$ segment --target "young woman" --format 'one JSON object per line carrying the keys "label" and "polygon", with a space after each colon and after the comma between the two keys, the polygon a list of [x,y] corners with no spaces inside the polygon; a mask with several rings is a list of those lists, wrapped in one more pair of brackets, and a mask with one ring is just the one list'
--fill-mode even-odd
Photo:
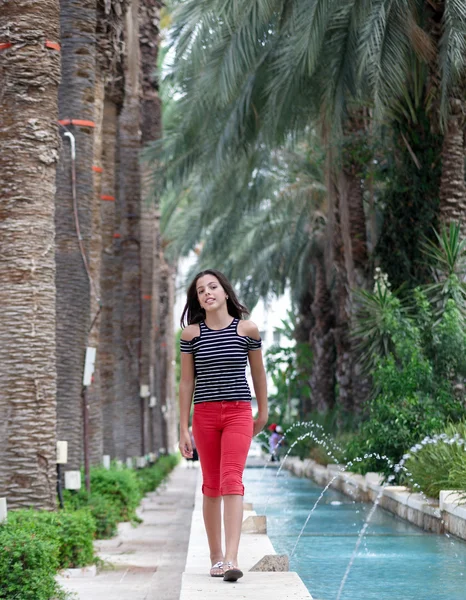
{"label": "young woman", "polygon": [[[212,577],[222,577],[226,581],[235,581],[244,575],[238,565],[238,549],[242,525],[244,485],[241,480],[252,437],[262,430],[268,420],[266,377],[262,359],[261,342],[257,325],[242,318],[248,311],[239,302],[231,285],[223,274],[215,270],[207,270],[198,274],[188,289],[187,300],[181,319],[181,376],[179,393],[180,409],[180,451],[185,458],[192,457],[192,446],[189,431],[189,420],[191,405],[194,396],[193,432],[200,460],[203,477],[203,515],[210,551]],[[258,407],[258,417],[253,421],[251,406],[251,393],[244,373],[248,358]],[[222,497],[224,507],[225,554],[222,549],[221,528],[221,507]]]}

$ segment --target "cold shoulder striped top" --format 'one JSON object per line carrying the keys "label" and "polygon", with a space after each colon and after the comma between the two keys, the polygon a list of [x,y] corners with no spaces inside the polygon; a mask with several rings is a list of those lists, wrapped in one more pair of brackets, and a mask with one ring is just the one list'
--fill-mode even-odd
{"label": "cold shoulder striped top", "polygon": [[180,340],[180,352],[193,354],[195,370],[195,381],[194,404],[203,402],[225,400],[238,400],[251,401],[251,393],[245,374],[249,350],[261,350],[262,342],[247,336],[240,336],[237,330],[239,319],[235,318],[228,327],[218,330],[209,329],[204,322],[200,323],[200,335],[190,341]]}

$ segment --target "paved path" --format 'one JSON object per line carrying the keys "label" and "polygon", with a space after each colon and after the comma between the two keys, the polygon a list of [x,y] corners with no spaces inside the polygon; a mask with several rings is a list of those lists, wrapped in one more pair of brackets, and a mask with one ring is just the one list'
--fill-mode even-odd
{"label": "paved path", "polygon": [[118,536],[109,540],[98,541],[97,545],[99,556],[105,561],[106,565],[97,576],[78,579],[60,579],[60,583],[68,590],[76,591],[78,600],[179,600],[181,579],[185,567],[197,479],[200,475],[199,468],[188,468],[184,460],[171,474],[167,483],[144,499],[138,514],[145,521],[135,528],[128,524],[121,524]]}

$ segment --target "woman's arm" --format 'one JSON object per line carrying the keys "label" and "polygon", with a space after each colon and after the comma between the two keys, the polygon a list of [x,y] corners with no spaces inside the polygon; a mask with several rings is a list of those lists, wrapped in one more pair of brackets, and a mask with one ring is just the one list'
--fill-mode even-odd
{"label": "woman's arm", "polygon": [[267,388],[266,375],[261,350],[253,350],[248,353],[249,361],[255,394],[258,405],[258,415],[254,422],[254,431],[253,435],[257,435],[265,426],[268,420],[268,411]]}
{"label": "woman's arm", "polygon": [[[258,405],[258,415],[254,422],[254,431],[253,435],[257,435],[264,427],[267,422],[268,416],[267,383],[261,348],[248,351],[248,356],[254,390]],[[257,325],[251,321],[242,320],[239,324],[238,334],[250,337],[254,340],[260,340],[260,335]]]}
{"label": "woman's arm", "polygon": [[[179,389],[180,434],[179,448],[182,455],[186,458],[191,458],[193,453],[191,439],[189,433],[189,420],[195,380],[194,371],[194,361],[193,354],[181,352],[181,373]],[[182,331],[181,339],[185,341],[191,341],[195,334],[191,331],[191,325]]]}

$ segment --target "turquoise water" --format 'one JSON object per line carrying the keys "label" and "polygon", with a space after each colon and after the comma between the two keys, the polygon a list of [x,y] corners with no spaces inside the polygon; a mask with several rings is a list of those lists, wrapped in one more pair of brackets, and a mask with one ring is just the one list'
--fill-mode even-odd
{"label": "turquoise water", "polygon": [[[361,545],[345,585],[341,600],[466,600],[466,544],[455,538],[427,533],[395,517],[381,509],[377,509]],[[290,564],[290,569],[298,573],[315,600],[336,600],[340,584],[355,547],[358,535],[372,505],[353,502],[350,498],[332,490],[328,490],[309,521]],[[277,553],[291,554],[299,533],[322,488],[307,479],[299,479],[283,469],[274,488],[277,469],[249,468],[245,472],[246,499],[254,503],[254,511],[263,515],[270,495],[266,512],[269,536]]]}

